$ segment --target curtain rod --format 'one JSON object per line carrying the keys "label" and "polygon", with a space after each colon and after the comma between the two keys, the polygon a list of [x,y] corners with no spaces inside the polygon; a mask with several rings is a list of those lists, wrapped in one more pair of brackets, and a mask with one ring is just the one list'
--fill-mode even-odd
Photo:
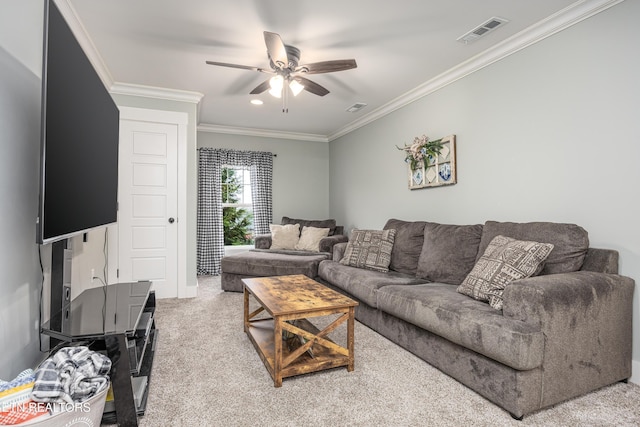
{"label": "curtain rod", "polygon": [[[209,147],[200,147],[197,149],[198,151],[203,150],[220,150],[219,148]],[[271,153],[273,157],[277,157],[277,153]],[[231,149],[229,150],[233,150],[235,149]]]}

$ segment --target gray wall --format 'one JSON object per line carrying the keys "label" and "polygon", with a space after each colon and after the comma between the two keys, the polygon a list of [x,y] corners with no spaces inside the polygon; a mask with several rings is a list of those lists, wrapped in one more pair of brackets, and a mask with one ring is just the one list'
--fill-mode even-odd
{"label": "gray wall", "polygon": [[43,4],[42,0],[1,0],[0,5],[0,233],[2,240],[0,247],[0,269],[2,276],[0,283],[0,378],[7,380],[14,378],[21,370],[35,366],[41,357],[39,350],[39,296],[42,282],[36,241],[35,224],[38,206],[40,112]]}
{"label": "gray wall", "polygon": [[[615,249],[620,252],[620,273],[640,281],[640,200],[638,196],[640,147],[640,58],[638,54],[640,1],[627,1],[452,84],[369,125],[330,143],[330,214],[348,227],[381,228],[388,218],[419,219],[445,223],[482,223],[486,220],[523,221],[551,221],[577,223],[588,230],[592,246]],[[424,133],[434,138],[457,134],[458,185],[408,191],[403,153],[396,150],[394,144],[401,145]],[[636,289],[634,300],[634,379],[640,381],[640,330],[639,293]]]}
{"label": "gray wall", "polygon": [[329,217],[329,181],[327,172],[329,168],[329,152],[328,143],[222,134],[200,131],[198,135],[198,147],[228,148],[240,150],[250,150],[271,152],[278,155],[274,159],[273,182],[273,222],[278,224],[283,216],[311,219],[324,219]]}

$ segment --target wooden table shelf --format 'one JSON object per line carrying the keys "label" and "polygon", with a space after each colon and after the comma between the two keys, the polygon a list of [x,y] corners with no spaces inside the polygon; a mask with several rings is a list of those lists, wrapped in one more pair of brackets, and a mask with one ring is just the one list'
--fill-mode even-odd
{"label": "wooden table shelf", "polygon": [[[283,378],[344,366],[351,372],[354,368],[354,310],[357,302],[302,275],[244,279],[244,329],[274,381],[274,386],[281,387]],[[347,346],[343,347],[328,339],[329,334],[345,322],[347,326]],[[338,318],[320,331],[307,318],[337,314]],[[288,331],[295,341],[297,337],[304,337],[291,347],[288,340],[283,340],[283,331]],[[250,295],[261,305],[257,310],[249,311]],[[270,314],[272,318],[256,318],[263,310]],[[312,350],[313,356],[307,351]]]}

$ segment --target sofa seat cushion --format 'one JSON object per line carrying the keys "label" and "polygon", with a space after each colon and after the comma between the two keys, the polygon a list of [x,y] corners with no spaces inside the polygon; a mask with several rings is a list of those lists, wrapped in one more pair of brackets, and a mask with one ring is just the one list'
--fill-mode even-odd
{"label": "sofa seat cushion", "polygon": [[311,278],[317,277],[319,263],[329,257],[329,253],[297,253],[294,251],[284,251],[280,252],[265,250],[256,250],[223,257],[221,261],[221,270],[225,273],[260,277],[286,275],[303,274]]}
{"label": "sofa seat cushion", "polygon": [[327,260],[320,263],[318,273],[319,277],[336,287],[345,291],[354,297],[372,307],[377,307],[377,293],[378,289],[389,284],[404,285],[414,285],[426,282],[422,279],[419,279],[414,277],[391,271],[386,273],[344,265],[338,262]]}
{"label": "sofa seat cushion", "polygon": [[487,304],[469,298],[457,292],[454,284],[430,283],[413,286],[401,286],[393,285],[380,288],[377,292],[378,306],[380,310],[427,330],[464,347],[518,370],[527,370],[535,368],[542,364],[544,345],[544,337],[539,327],[504,317],[501,312],[495,310]]}

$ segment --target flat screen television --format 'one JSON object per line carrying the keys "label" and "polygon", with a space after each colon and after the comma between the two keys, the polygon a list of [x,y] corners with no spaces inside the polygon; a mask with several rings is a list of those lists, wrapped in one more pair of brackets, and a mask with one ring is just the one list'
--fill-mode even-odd
{"label": "flat screen television", "polygon": [[53,0],[46,0],[45,8],[42,90],[40,195],[37,228],[37,241],[42,244],[59,241],[101,226],[117,222],[119,111],[112,98]]}

